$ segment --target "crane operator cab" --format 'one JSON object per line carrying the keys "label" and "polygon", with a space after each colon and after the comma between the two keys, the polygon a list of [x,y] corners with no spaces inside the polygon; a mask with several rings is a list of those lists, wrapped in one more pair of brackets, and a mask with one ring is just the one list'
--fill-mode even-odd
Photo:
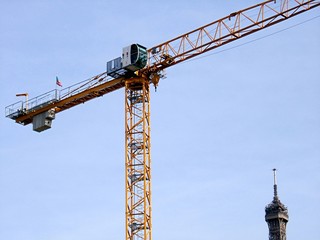
{"label": "crane operator cab", "polygon": [[146,47],[143,46],[138,44],[133,44],[131,45],[123,48],[122,55],[122,56],[107,62],[107,74],[112,77],[116,78],[128,75],[131,75],[136,71],[145,67],[147,63],[147,51]]}

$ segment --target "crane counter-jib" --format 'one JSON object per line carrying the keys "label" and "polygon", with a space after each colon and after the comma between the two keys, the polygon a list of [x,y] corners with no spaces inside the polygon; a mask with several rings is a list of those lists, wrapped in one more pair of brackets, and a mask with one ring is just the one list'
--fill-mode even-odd
{"label": "crane counter-jib", "polygon": [[124,87],[124,83],[123,78],[112,79],[104,73],[87,80],[68,87],[61,90],[55,89],[24,102],[20,101],[16,103],[10,105],[6,107],[5,111],[6,117],[8,117],[23,125],[26,125],[32,122],[34,116],[44,113],[52,109],[57,113],[72,107],[108,93]]}

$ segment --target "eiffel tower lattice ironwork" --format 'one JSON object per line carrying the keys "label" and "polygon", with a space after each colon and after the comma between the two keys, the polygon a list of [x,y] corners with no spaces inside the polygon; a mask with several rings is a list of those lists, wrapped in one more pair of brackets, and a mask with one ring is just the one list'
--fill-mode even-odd
{"label": "eiffel tower lattice ironwork", "polygon": [[277,186],[276,169],[273,169],[274,175],[274,197],[272,202],[265,207],[265,221],[267,222],[269,230],[269,240],[286,240],[286,226],[289,219],[288,212],[288,210],[284,204],[282,204],[278,196],[277,190]]}

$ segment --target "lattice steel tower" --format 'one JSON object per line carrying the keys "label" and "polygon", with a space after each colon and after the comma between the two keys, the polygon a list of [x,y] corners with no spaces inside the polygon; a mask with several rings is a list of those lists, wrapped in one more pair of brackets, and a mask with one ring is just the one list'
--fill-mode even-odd
{"label": "lattice steel tower", "polygon": [[286,240],[286,225],[289,219],[288,212],[288,211],[284,204],[283,205],[278,197],[277,190],[276,169],[273,169],[274,175],[274,197],[272,202],[266,206],[265,211],[265,221],[267,222],[269,230],[269,240]]}

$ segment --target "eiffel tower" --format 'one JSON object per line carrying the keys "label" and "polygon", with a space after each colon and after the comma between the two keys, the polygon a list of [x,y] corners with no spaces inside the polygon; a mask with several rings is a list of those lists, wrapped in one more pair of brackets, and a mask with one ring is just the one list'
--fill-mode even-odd
{"label": "eiffel tower", "polygon": [[273,201],[265,207],[265,221],[267,222],[269,230],[269,240],[286,240],[286,225],[289,219],[288,213],[288,209],[286,208],[284,204],[282,204],[278,196],[277,189],[276,169],[273,169],[274,177],[274,194]]}

